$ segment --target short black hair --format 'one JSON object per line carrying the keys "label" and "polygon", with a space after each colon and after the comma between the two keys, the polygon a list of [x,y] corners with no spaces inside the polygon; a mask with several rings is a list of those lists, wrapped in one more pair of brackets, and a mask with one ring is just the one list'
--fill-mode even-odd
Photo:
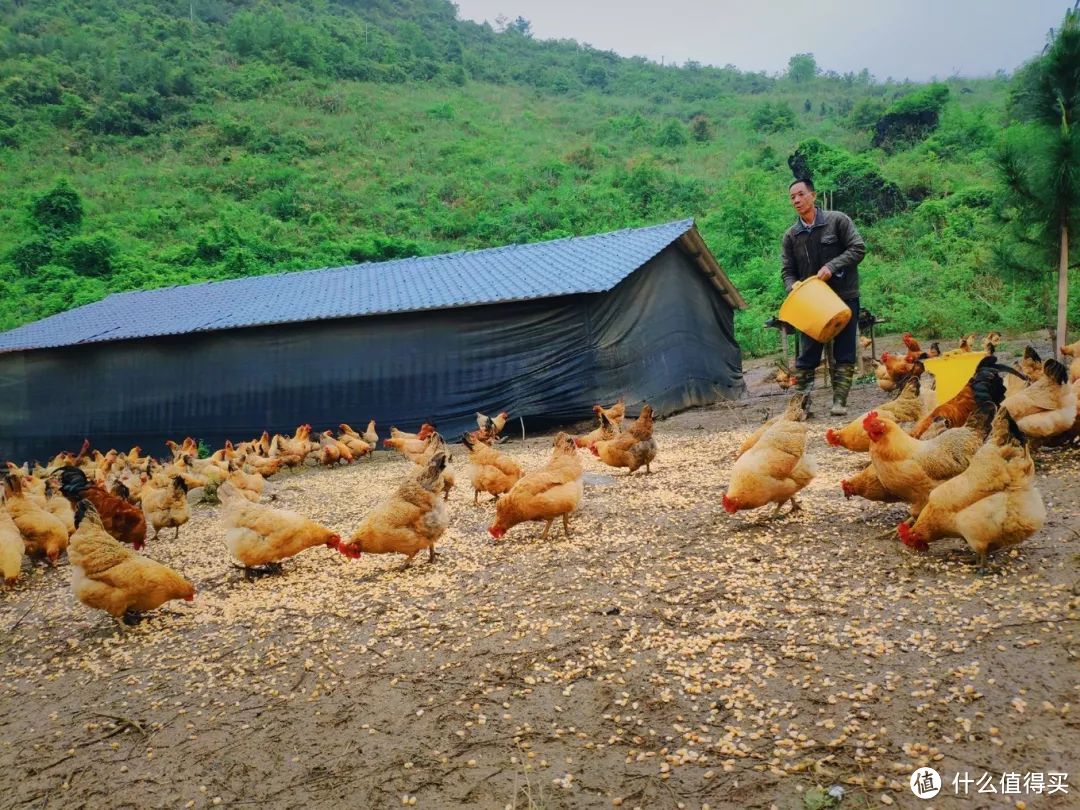
{"label": "short black hair", "polygon": [[810,178],[798,178],[789,183],[789,191],[795,185],[800,183],[804,183],[810,192],[815,192],[815,188],[813,183]]}

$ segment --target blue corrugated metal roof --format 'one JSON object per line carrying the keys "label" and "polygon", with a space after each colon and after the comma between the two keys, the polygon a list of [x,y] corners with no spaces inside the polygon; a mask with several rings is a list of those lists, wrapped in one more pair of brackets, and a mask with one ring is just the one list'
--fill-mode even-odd
{"label": "blue corrugated metal roof", "polygon": [[0,334],[0,352],[5,352],[284,323],[449,308],[607,291],[693,227],[692,218],[654,226],[545,242],[374,263],[261,276],[144,291],[125,292]]}

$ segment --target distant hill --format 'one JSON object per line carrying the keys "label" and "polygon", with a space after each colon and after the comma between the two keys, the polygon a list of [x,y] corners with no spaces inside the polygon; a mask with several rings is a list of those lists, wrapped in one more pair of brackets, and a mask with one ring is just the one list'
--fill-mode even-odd
{"label": "distant hill", "polygon": [[794,217],[785,199],[792,155],[813,175],[832,205],[855,215],[871,249],[864,267],[864,303],[888,316],[893,327],[950,337],[969,330],[1022,330],[1044,325],[1051,279],[1036,283],[1002,264],[991,151],[1005,115],[1007,81],[1003,77],[926,85],[875,83],[868,74],[822,74],[811,56],[797,55],[783,78],[698,65],[662,66],[565,41],[535,41],[520,18],[501,31],[456,19],[454,6],[441,0],[248,3],[223,0],[23,0],[0,6],[0,328],[8,328],[122,290],[523,242],[695,216],[705,238],[753,308],[739,318],[739,338],[750,352],[771,351],[777,338],[760,327],[779,303],[779,236]]}

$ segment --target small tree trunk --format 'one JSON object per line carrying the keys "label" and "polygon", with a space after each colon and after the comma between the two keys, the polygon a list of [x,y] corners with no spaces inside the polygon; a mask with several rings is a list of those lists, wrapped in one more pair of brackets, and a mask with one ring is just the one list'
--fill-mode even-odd
{"label": "small tree trunk", "polygon": [[1061,349],[1068,344],[1067,335],[1068,274],[1069,253],[1068,230],[1067,222],[1062,221],[1060,232],[1060,249],[1058,282],[1056,337],[1055,354],[1059,359],[1063,357]]}

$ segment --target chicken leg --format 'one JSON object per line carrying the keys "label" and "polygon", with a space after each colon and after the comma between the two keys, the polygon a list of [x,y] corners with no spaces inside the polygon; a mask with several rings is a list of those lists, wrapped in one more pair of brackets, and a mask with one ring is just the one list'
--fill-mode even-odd
{"label": "chicken leg", "polygon": [[569,517],[569,513],[564,513],[562,517],[563,524],[566,537],[569,538],[571,535]]}
{"label": "chicken leg", "polygon": [[434,563],[436,559],[439,555],[437,554],[433,545],[429,547],[429,563]]}
{"label": "chicken leg", "polygon": [[540,540],[547,540],[551,526],[553,522],[553,518],[546,521],[545,528],[541,536]]}

